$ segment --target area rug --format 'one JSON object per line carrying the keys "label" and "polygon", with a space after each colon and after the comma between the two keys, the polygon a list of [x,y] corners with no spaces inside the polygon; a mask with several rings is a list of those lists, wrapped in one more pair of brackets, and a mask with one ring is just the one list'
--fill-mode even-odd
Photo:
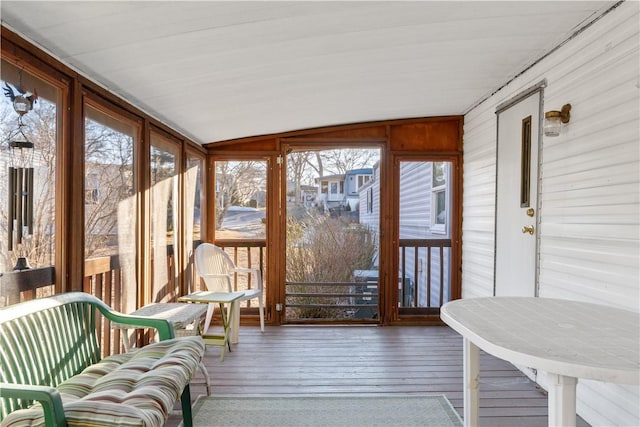
{"label": "area rug", "polygon": [[241,427],[370,427],[375,426],[394,427],[408,427],[412,426],[429,427],[462,427],[461,418],[444,395],[425,396],[405,395],[333,395],[331,396],[291,396],[281,397],[251,396],[223,396],[211,397],[201,396],[194,405],[194,427],[218,426]]}

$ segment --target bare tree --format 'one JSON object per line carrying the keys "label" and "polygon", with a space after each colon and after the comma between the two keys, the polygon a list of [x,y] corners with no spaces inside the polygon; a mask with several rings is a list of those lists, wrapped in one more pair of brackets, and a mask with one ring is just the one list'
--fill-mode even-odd
{"label": "bare tree", "polygon": [[115,238],[118,226],[117,212],[120,201],[133,194],[133,138],[98,122],[87,120],[85,126],[85,257],[89,258],[102,255],[110,255],[114,252]]}
{"label": "bare tree", "polygon": [[[27,257],[32,267],[51,265],[53,261],[53,251],[55,203],[55,172],[56,140],[56,106],[44,99],[39,99],[37,107],[22,117],[24,134],[30,142],[34,143],[33,154],[34,180],[33,233],[23,239],[22,243],[17,246],[12,253],[8,253],[5,263],[9,266],[15,264],[17,257]],[[2,104],[2,125],[1,129],[3,146],[13,137],[18,126],[17,116],[8,102],[4,98]],[[2,187],[3,202],[0,207],[1,231],[3,236],[7,236],[9,215],[7,209],[8,189],[4,178]],[[5,161],[8,161],[8,152],[4,152]],[[6,168],[1,174],[6,177]]]}
{"label": "bare tree", "polygon": [[216,209],[215,217],[217,230],[221,227],[222,221],[230,206],[247,206],[251,199],[256,197],[257,192],[264,190],[266,186],[265,177],[264,163],[256,161],[216,161],[215,191]]}
{"label": "bare tree", "polygon": [[[117,224],[117,212],[118,202],[124,198],[131,196],[133,188],[133,142],[131,138],[97,122],[86,120],[85,125],[85,162],[87,173],[86,177],[76,175],[76,179],[83,179],[85,183],[85,220],[74,219],[73,227],[85,235],[85,255],[89,257],[111,252]],[[34,143],[34,170],[35,180],[34,191],[33,234],[27,238],[11,253],[7,254],[6,265],[13,265],[18,257],[25,256],[33,267],[52,265],[54,261],[55,217],[55,192],[57,137],[57,106],[41,97],[34,108],[22,118],[25,125],[23,129],[28,140]],[[17,118],[8,102],[2,102],[0,106],[1,128],[2,140],[6,141],[17,125]],[[3,236],[7,236],[8,215],[6,202],[0,204],[0,231]],[[4,202],[7,196],[6,179],[3,178],[0,190]],[[6,153],[2,159],[9,161]],[[6,176],[6,170],[2,170],[2,175]]]}
{"label": "bare tree", "polygon": [[348,171],[372,166],[373,159],[378,159],[379,155],[379,150],[375,149],[345,149],[325,150],[320,153],[321,160],[321,164],[325,165],[328,172],[332,174],[344,174]]}
{"label": "bare tree", "polygon": [[306,182],[310,184],[313,183],[313,178],[314,176],[309,169],[316,170],[313,160],[315,152],[305,151],[290,152],[287,157],[288,179],[294,186],[294,202],[296,205],[300,205],[302,201],[300,199],[302,191],[301,190],[302,185]]}
{"label": "bare tree", "polygon": [[296,151],[289,153],[287,157],[288,179],[293,185],[295,189],[295,204],[300,205],[301,186],[307,179],[311,184],[314,178],[325,176],[325,171],[331,174],[344,174],[350,170],[369,167],[379,158],[379,149],[332,149],[330,150],[314,150]]}

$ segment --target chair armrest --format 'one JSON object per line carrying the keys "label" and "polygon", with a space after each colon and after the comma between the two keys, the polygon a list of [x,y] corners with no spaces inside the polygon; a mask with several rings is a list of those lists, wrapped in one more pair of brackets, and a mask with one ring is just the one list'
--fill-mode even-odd
{"label": "chair armrest", "polygon": [[232,269],[232,271],[242,273],[254,273],[260,270],[256,268],[250,268],[236,267]]}
{"label": "chair armrest", "polygon": [[229,274],[220,274],[208,273],[202,274],[201,272],[200,277],[205,278],[229,278]]}
{"label": "chair armrest", "polygon": [[104,316],[113,322],[123,326],[129,325],[137,327],[154,328],[158,331],[159,341],[175,338],[174,329],[172,323],[165,319],[159,319],[142,316],[135,316],[129,315],[112,310],[108,310],[103,307],[98,307]]}
{"label": "chair armrest", "polygon": [[17,399],[32,400],[40,402],[43,408],[45,419],[45,425],[48,427],[66,427],[67,423],[60,394],[55,388],[44,386],[4,383],[0,383],[0,397],[4,398]]}
{"label": "chair armrest", "polygon": [[261,274],[261,270],[257,268],[250,268],[236,267],[232,269],[232,271],[238,273],[248,273],[254,275],[256,280],[257,286],[258,289],[262,290],[263,286]]}

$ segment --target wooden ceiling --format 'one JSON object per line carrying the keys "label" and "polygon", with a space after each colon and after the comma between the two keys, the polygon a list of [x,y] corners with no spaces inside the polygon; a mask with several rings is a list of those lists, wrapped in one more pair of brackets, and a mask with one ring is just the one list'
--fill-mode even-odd
{"label": "wooden ceiling", "polygon": [[1,1],[0,7],[3,24],[86,76],[201,144],[229,139],[330,125],[389,119],[463,114],[616,3],[601,1],[501,1],[493,2],[459,1],[374,2],[272,1],[142,1],[138,2],[52,1]]}

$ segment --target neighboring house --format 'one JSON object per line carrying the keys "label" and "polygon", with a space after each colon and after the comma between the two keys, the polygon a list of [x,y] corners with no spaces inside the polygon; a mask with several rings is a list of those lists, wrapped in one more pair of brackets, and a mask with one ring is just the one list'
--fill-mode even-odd
{"label": "neighboring house", "polygon": [[317,195],[318,206],[327,210],[331,208],[341,206],[344,199],[344,184],[345,174],[340,174],[338,175],[334,175],[319,177],[315,179],[318,189],[318,197]]}
{"label": "neighboring house", "polygon": [[318,193],[318,189],[316,186],[308,185],[301,185],[300,190],[301,194],[300,194],[303,205],[307,207],[313,206],[316,204]]}
{"label": "neighboring house", "polygon": [[[448,237],[449,199],[449,179],[448,162],[403,162],[400,169],[400,244],[405,239],[444,239]],[[433,248],[430,253],[426,247],[419,248],[416,256],[413,247],[406,247],[404,258],[400,248],[400,279],[404,268],[405,286],[405,295],[417,285],[419,298],[404,297],[402,303],[408,305],[417,303],[417,307],[438,307],[449,300],[450,292],[450,248],[444,248],[442,258],[438,248]],[[373,169],[372,179],[360,187],[359,198],[360,209],[359,214],[360,223],[368,227],[378,238],[380,189],[379,167],[377,163]],[[440,300],[440,289],[437,285],[441,282],[440,267],[442,262],[443,280],[444,285],[442,302]],[[427,276],[429,269],[431,284],[429,299],[427,299]]]}
{"label": "neighboring house", "polygon": [[363,168],[348,171],[344,174],[339,174],[315,178],[318,185],[318,205],[328,209],[341,207],[353,211],[358,211],[360,200],[359,189],[367,183],[373,176],[373,168]]}
{"label": "neighboring house", "polygon": [[361,168],[363,169],[358,169],[347,171],[345,175],[344,193],[345,191],[344,207],[349,206],[349,210],[354,211],[358,211],[360,204],[360,200],[359,189],[372,179],[373,175],[373,168]]}
{"label": "neighboring house", "polygon": [[[318,195],[318,187],[313,185],[305,185],[303,184],[296,186],[295,182],[291,181],[287,181],[287,202],[296,202],[296,200],[301,204],[307,207],[315,206]],[[299,192],[298,198],[296,199],[296,192]]]}
{"label": "neighboring house", "polygon": [[371,179],[359,188],[359,205],[362,209],[359,209],[359,223],[366,226],[373,231],[376,237],[376,247],[379,233],[378,234],[378,229],[380,221],[380,175],[379,162],[377,162],[372,169]]}
{"label": "neighboring house", "polygon": [[[497,155],[497,108],[543,80],[545,84],[542,96],[544,111],[559,109],[564,103],[572,103],[571,120],[557,137],[543,136],[539,145],[538,222],[537,292],[539,296],[597,303],[640,312],[640,214],[638,201],[640,192],[639,167],[640,163],[639,2],[629,1],[623,3],[509,82],[501,89],[465,114],[463,144],[464,156],[462,286],[463,299],[494,295],[494,263]],[[591,425],[640,426],[640,388],[580,379],[577,386],[577,413]],[[546,388],[547,380],[544,372],[523,370]],[[600,320],[593,318],[594,327]]]}

